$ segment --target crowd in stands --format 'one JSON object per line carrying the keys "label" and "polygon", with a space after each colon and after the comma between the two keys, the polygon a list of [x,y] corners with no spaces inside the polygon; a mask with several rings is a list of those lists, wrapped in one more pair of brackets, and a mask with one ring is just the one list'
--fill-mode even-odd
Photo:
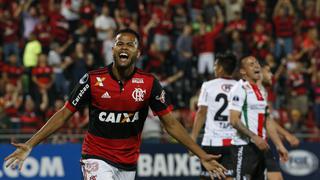
{"label": "crowd in stands", "polygon": [[[110,64],[113,60],[112,53],[113,38],[116,31],[128,27],[141,33],[141,47],[142,55],[137,66],[157,76],[163,84],[171,97],[177,117],[187,129],[191,129],[197,106],[197,96],[203,81],[214,78],[214,58],[217,53],[231,51],[239,58],[250,54],[269,64],[274,74],[273,86],[269,87],[270,93],[269,100],[272,105],[272,115],[282,126],[295,133],[309,133],[319,137],[320,119],[320,46],[318,34],[320,21],[320,0],[156,0],[0,0],[0,133],[7,133],[7,129],[19,133],[33,133],[43,125],[53,113],[62,107],[72,88],[87,71]],[[86,108],[74,115],[62,130],[69,132],[80,132],[88,125],[88,109]],[[162,128],[155,128],[160,132]]]}

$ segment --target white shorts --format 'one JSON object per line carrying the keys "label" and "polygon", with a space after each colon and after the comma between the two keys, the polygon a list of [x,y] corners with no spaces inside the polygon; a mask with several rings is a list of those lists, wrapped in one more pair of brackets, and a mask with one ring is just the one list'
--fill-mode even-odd
{"label": "white shorts", "polygon": [[198,73],[200,74],[204,74],[207,69],[207,71],[209,74],[213,74],[214,70],[214,53],[208,52],[207,53],[203,53],[199,54],[198,65]]}
{"label": "white shorts", "polygon": [[127,171],[119,169],[109,164],[104,161],[97,159],[83,159],[79,162],[81,162],[81,168],[83,175],[84,180],[134,180],[135,178],[136,171]]}

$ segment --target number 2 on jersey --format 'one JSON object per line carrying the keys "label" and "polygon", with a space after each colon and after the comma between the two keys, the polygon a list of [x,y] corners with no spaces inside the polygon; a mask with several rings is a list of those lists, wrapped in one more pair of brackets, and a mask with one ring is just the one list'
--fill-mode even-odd
{"label": "number 2 on jersey", "polygon": [[220,102],[221,98],[223,102],[223,104],[222,105],[217,112],[214,117],[214,120],[219,121],[226,121],[228,120],[228,116],[226,115],[222,115],[223,111],[224,112],[228,105],[228,99],[226,94],[219,93],[216,97],[215,100],[216,102]]}

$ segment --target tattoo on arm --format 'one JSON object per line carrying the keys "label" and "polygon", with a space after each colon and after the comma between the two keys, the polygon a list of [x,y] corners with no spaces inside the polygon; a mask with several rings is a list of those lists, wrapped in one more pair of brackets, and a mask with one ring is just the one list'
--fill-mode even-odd
{"label": "tattoo on arm", "polygon": [[255,135],[252,131],[247,128],[241,121],[237,121],[237,122],[234,127],[236,129],[242,133],[243,134],[249,137],[249,138],[253,138]]}

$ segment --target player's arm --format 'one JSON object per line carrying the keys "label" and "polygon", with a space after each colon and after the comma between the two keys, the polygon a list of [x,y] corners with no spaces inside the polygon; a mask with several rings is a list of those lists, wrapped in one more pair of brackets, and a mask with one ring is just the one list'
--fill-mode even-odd
{"label": "player's arm", "polygon": [[73,112],[71,112],[68,108],[64,107],[61,109],[51,117],[43,127],[26,142],[24,143],[12,143],[17,149],[11,154],[5,158],[6,163],[6,167],[8,167],[12,164],[12,167],[16,167],[18,164],[19,170],[21,170],[23,163],[26,158],[30,153],[33,147],[40,143],[40,142],[48,137],[53,133],[59,129],[61,127],[62,127],[66,120],[72,116]]}
{"label": "player's arm", "polygon": [[286,130],[277,123],[278,122],[273,121],[274,125],[275,126],[278,133],[281,137],[284,137],[287,142],[292,146],[294,146],[294,147],[299,145],[300,143],[299,139],[295,136]]}
{"label": "player's arm", "polygon": [[266,128],[268,135],[276,147],[277,150],[280,156],[280,160],[284,162],[286,162],[288,159],[288,152],[286,148],[284,146],[278,133],[276,126],[276,124],[273,119],[268,118],[266,122]]}
{"label": "player's arm", "polygon": [[198,109],[196,114],[191,134],[192,139],[196,142],[198,136],[205,122],[206,117],[208,108],[208,104],[207,99],[208,101],[208,95],[206,83],[203,83],[201,88],[198,100]]}
{"label": "player's arm", "polygon": [[6,167],[12,166],[15,167],[18,165],[20,171],[24,161],[30,153],[33,147],[34,147],[42,141],[53,133],[57,131],[73,114],[76,110],[85,106],[88,101],[89,95],[90,95],[89,90],[90,89],[89,82],[89,75],[85,74],[80,80],[78,84],[71,93],[70,98],[64,107],[63,107],[51,117],[43,127],[30,138],[27,142],[23,143],[12,143],[17,149],[11,154],[5,158],[6,163]]}
{"label": "player's arm", "polygon": [[199,157],[201,162],[206,168],[207,170],[212,172],[216,174],[218,177],[222,177],[225,178],[224,172],[227,170],[215,160],[221,156],[219,155],[211,155],[207,154],[204,150],[202,150],[200,146],[195,143],[188,134],[184,127],[183,127],[179,121],[175,119],[171,112],[159,117],[164,127],[170,135],[180,142],[182,144],[187,147],[190,151]]}
{"label": "player's arm", "polygon": [[218,163],[215,159],[219,158],[220,156],[209,155],[196,144],[189,135],[185,129],[177,119],[175,119],[171,112],[172,108],[170,100],[161,86],[158,80],[156,79],[154,80],[150,99],[150,106],[154,113],[158,115],[160,119],[163,126],[170,135],[184,145],[193,153],[199,157],[201,162],[208,171],[213,172],[219,177],[225,177],[223,173],[227,170],[223,166]]}
{"label": "player's arm", "polygon": [[191,134],[192,139],[196,142],[196,141],[201,129],[202,129],[203,125],[204,125],[207,112],[207,106],[199,106],[199,109],[197,111],[194,122]]}

